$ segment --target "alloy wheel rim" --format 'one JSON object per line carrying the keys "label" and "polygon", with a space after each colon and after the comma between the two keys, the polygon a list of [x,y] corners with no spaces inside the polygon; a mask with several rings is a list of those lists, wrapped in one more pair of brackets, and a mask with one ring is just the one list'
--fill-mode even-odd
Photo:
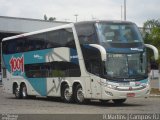
{"label": "alloy wheel rim", "polygon": [[77,99],[81,102],[83,102],[84,98],[84,96],[82,88],[80,88],[79,90],[78,88],[77,95]]}
{"label": "alloy wheel rim", "polygon": [[70,93],[69,92],[69,88],[66,88],[64,92],[64,96],[67,101],[69,101],[71,97]]}
{"label": "alloy wheel rim", "polygon": [[17,87],[15,93],[16,97],[20,96],[19,95],[19,89]]}
{"label": "alloy wheel rim", "polygon": [[27,96],[26,90],[26,87],[23,87],[22,93],[24,98],[25,97]]}

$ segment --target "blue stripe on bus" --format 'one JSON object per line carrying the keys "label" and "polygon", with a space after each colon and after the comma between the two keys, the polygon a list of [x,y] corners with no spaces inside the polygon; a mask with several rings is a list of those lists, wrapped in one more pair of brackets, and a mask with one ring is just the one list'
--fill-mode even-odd
{"label": "blue stripe on bus", "polygon": [[77,50],[72,48],[70,50],[70,60],[72,63],[79,64]]}
{"label": "blue stripe on bus", "polygon": [[42,96],[47,96],[47,86],[46,82],[47,82],[46,78],[26,78],[28,82],[29,82],[36,92],[37,92]]}
{"label": "blue stripe on bus", "polygon": [[143,79],[145,80],[141,80],[138,82],[144,83],[148,83],[149,80],[147,79]]}
{"label": "blue stripe on bus", "polygon": [[46,55],[54,49],[47,49],[45,50],[32,51],[21,53],[19,53],[7,55],[3,55],[3,58],[5,62],[5,65],[8,71],[14,76],[21,76],[26,80],[29,82],[36,92],[38,92],[41,96],[45,96],[47,95],[47,91],[46,78],[26,78],[25,74],[25,70],[24,72],[20,71],[17,71],[19,70],[13,72],[11,71],[10,60],[13,58],[20,58],[24,57],[24,64],[28,64],[41,63],[45,63],[46,61]]}
{"label": "blue stripe on bus", "polygon": [[25,64],[31,64],[38,63],[42,63],[46,62],[46,55],[50,52],[51,52],[52,49],[47,49],[45,50],[33,51],[25,53],[24,54],[25,60]]}
{"label": "blue stripe on bus", "polygon": [[[37,92],[42,96],[46,96],[47,94],[47,84],[46,86],[47,79],[45,78],[27,78],[25,74],[25,70],[24,72],[20,71],[16,71],[12,72],[11,70],[10,61],[12,58],[21,58],[23,55],[24,59],[24,64],[28,64],[45,63],[46,61],[46,55],[50,54],[55,49],[46,49],[44,50],[30,51],[28,52],[12,54],[7,55],[3,54],[3,58],[5,62],[5,65],[8,71],[14,76],[22,76],[23,78],[29,82],[36,92]],[[74,64],[79,64],[78,59],[77,50],[72,48],[70,50],[70,58],[71,62],[76,63]]]}
{"label": "blue stripe on bus", "polygon": [[142,50],[141,51],[135,50],[131,50],[131,48],[106,48],[106,52],[111,53],[117,53],[115,54],[122,53],[130,53],[130,54],[139,52],[143,52],[145,50],[142,48],[138,48]]}
{"label": "blue stripe on bus", "polygon": [[[111,47],[113,48],[108,47],[110,48],[105,48],[107,53],[118,53],[116,54],[120,53],[118,54],[123,53],[130,53],[131,54],[139,52],[143,52],[144,50],[144,48],[143,47],[135,48],[137,49],[132,48],[134,49],[130,48],[115,48]],[[93,47],[88,44],[83,45],[84,48],[86,48],[94,50],[99,50],[97,48]],[[138,50],[139,50],[139,51],[138,52]]]}
{"label": "blue stripe on bus", "polygon": [[29,52],[19,53],[7,55],[3,55],[4,60],[5,62],[6,60],[5,65],[9,65],[10,61],[12,57],[16,58],[20,57],[18,58],[22,57],[22,54],[24,56],[25,60],[24,59],[24,64],[31,64],[38,63],[42,63],[46,62],[46,55],[50,52],[51,52],[52,49],[48,49],[44,50],[32,51]]}

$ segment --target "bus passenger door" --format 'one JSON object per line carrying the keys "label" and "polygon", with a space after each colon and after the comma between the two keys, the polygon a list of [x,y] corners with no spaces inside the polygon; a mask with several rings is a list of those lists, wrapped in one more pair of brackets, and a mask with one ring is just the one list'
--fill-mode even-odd
{"label": "bus passenger door", "polygon": [[100,70],[101,68],[99,62],[95,61],[93,61],[89,63],[90,65],[90,70],[89,70],[91,74],[90,73],[91,85],[91,89],[92,93],[91,91],[92,97],[93,98],[101,98],[101,87],[100,82],[101,84],[101,78],[99,77],[100,75]]}
{"label": "bus passenger door", "polygon": [[92,75],[91,77],[90,75],[91,81],[91,92],[92,98],[99,98],[100,100],[101,96],[101,87],[100,82],[101,84],[101,78],[97,76]]}

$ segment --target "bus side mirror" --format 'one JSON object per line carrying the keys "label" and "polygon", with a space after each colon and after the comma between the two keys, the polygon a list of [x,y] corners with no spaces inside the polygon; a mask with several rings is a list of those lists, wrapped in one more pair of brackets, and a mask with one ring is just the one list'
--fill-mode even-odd
{"label": "bus side mirror", "polygon": [[158,49],[154,46],[150,44],[145,44],[146,47],[152,49],[154,53],[154,59],[157,60],[158,60],[159,56],[159,54]]}
{"label": "bus side mirror", "polygon": [[100,45],[96,44],[88,44],[91,46],[99,50],[101,54],[101,59],[102,61],[106,61],[106,51],[104,47]]}

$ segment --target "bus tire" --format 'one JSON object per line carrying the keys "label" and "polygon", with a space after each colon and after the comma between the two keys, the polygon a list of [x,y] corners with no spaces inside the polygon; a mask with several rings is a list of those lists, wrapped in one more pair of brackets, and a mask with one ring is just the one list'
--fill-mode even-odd
{"label": "bus tire", "polygon": [[61,98],[64,102],[69,103],[72,101],[72,96],[69,92],[69,88],[68,84],[65,84],[62,89],[61,94]]}
{"label": "bus tire", "polygon": [[111,100],[116,104],[119,105],[124,103],[126,100],[127,99],[113,99],[115,100]]}
{"label": "bus tire", "polygon": [[14,89],[14,94],[16,99],[20,99],[21,98],[20,95],[20,91],[17,84],[16,86],[15,84]]}
{"label": "bus tire", "polygon": [[20,98],[25,99],[26,99],[28,95],[27,94],[27,88],[25,84],[22,84],[20,88]]}
{"label": "bus tire", "polygon": [[78,84],[75,89],[74,92],[74,99],[76,103],[81,104],[85,102],[83,90],[80,84]]}

